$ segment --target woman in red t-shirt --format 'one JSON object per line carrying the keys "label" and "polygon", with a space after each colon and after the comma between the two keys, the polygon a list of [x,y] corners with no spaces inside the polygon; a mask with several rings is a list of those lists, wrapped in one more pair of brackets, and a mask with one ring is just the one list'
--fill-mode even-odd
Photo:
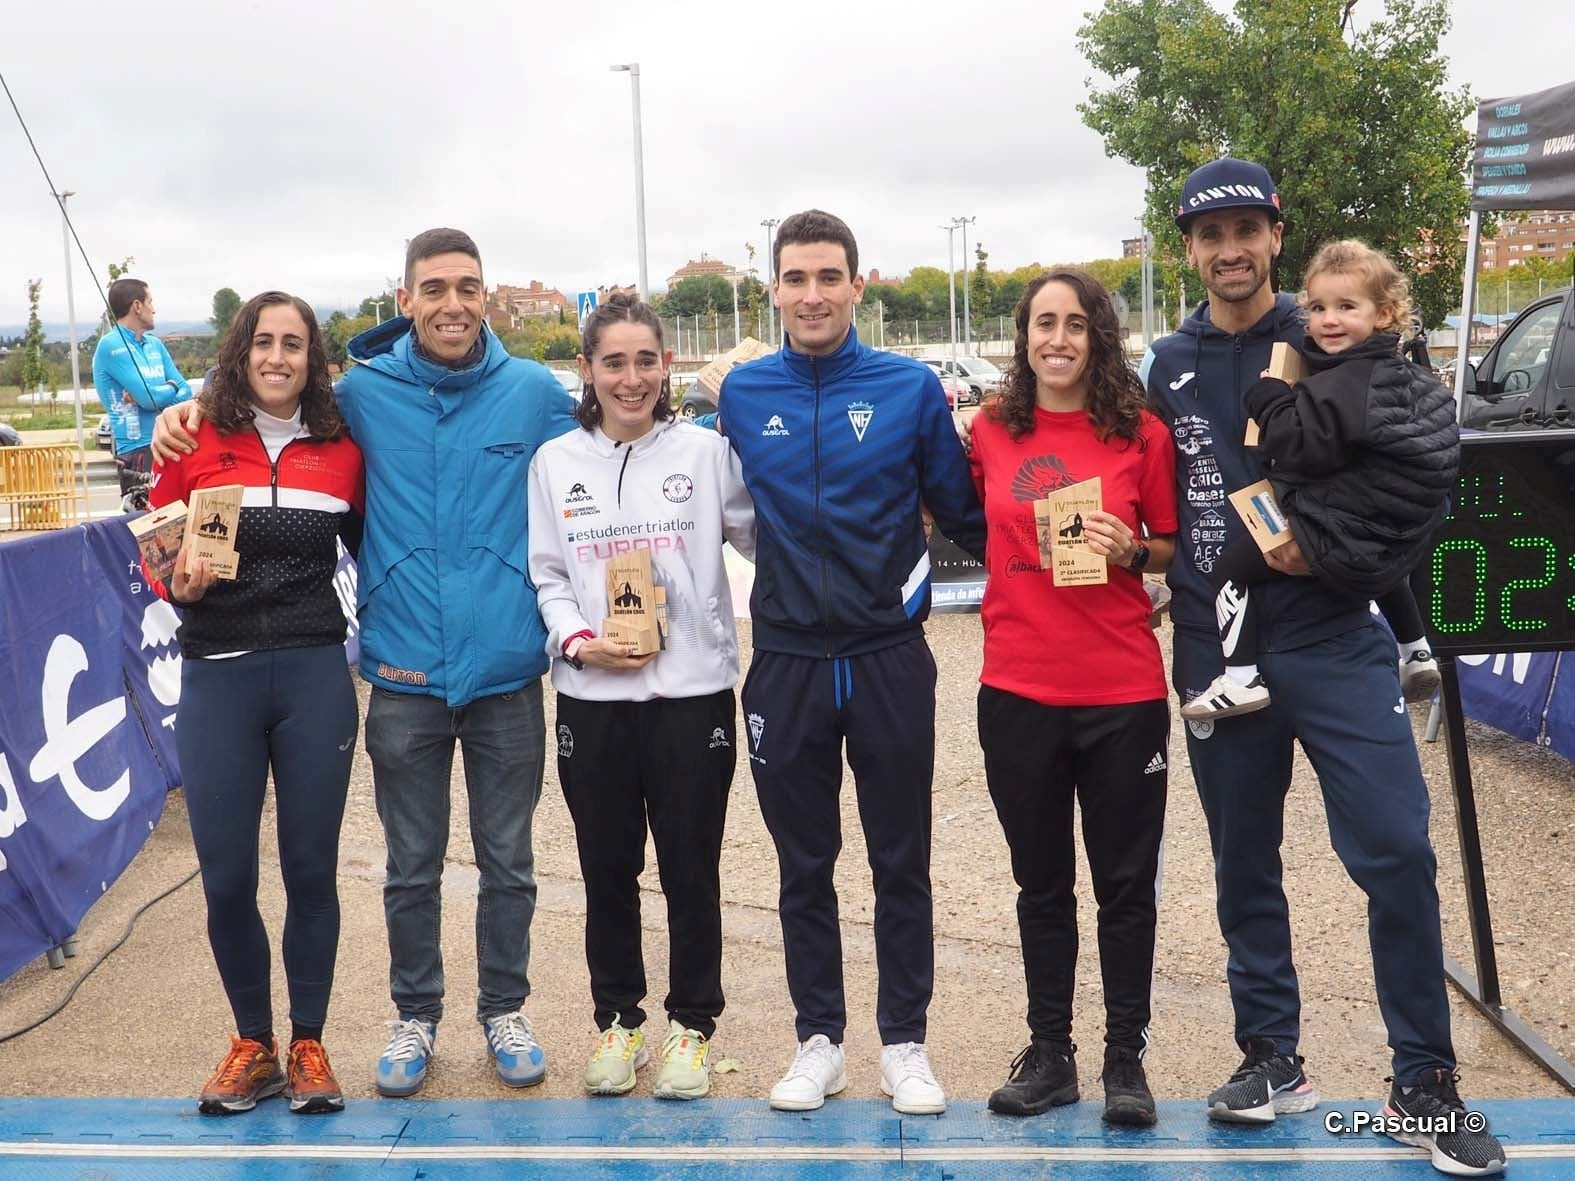
{"label": "woman in red t-shirt", "polygon": [[[1010,1080],[990,1096],[989,1107],[1003,1114],[1033,1115],[1079,1099],[1071,1025],[1077,945],[1073,803],[1082,803],[1084,844],[1099,907],[1098,936],[1106,1008],[1105,1121],[1146,1126],[1156,1119],[1141,1060],[1148,1041],[1159,865],[1166,800],[1168,727],[1167,688],[1142,573],[1163,571],[1172,559],[1177,526],[1173,448],[1167,429],[1147,409],[1144,388],[1123,356],[1120,325],[1107,291],[1084,271],[1063,267],[1034,278],[1016,309],[1016,345],[1001,395],[986,404],[971,426],[971,466],[988,521],[987,584],[982,607],[985,641],[977,719],[988,787],[1010,846],[1029,1003],[1030,1044],[1012,1063]],[[1098,477],[1100,509],[1083,513],[1059,534],[1077,535],[1107,564],[1106,582],[1057,586],[1041,563],[1034,501]]]}

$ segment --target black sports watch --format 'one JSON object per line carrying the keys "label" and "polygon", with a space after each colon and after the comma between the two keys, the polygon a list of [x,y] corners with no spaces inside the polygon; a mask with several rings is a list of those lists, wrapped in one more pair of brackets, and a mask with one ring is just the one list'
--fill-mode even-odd
{"label": "black sports watch", "polygon": [[1141,574],[1149,561],[1151,554],[1150,546],[1140,541],[1136,545],[1127,567],[1132,572]]}

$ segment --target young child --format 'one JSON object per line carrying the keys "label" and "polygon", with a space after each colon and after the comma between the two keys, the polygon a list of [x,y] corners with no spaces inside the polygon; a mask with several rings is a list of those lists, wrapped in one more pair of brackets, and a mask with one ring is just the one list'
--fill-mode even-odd
{"label": "young child", "polygon": [[[1246,410],[1260,425],[1259,449],[1270,462],[1269,480],[1311,571],[1336,592],[1375,598],[1398,642],[1401,690],[1409,702],[1429,699],[1439,683],[1438,667],[1428,648],[1421,616],[1406,581],[1442,519],[1458,473],[1459,443],[1453,396],[1429,371],[1400,357],[1398,329],[1409,322],[1410,304],[1405,278],[1387,257],[1358,240],[1342,240],[1323,245],[1308,268],[1302,301],[1307,310],[1306,378],[1293,387],[1266,375],[1246,393]],[[1261,710],[1270,704],[1270,692],[1259,672],[1256,616],[1249,589],[1277,576],[1251,538],[1243,535],[1226,547],[1215,569],[1216,611],[1227,668],[1180,712],[1189,721],[1219,719]]]}

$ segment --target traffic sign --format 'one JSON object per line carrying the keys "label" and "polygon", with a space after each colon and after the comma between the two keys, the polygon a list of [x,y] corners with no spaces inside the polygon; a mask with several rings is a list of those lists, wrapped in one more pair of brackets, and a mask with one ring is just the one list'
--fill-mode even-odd
{"label": "traffic sign", "polygon": [[589,315],[596,310],[599,300],[598,292],[594,290],[579,292],[576,298],[579,324],[582,328]]}

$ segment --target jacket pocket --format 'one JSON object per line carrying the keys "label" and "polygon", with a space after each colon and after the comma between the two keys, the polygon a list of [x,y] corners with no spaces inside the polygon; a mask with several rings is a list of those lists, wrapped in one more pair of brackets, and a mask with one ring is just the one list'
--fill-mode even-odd
{"label": "jacket pocket", "polygon": [[524,441],[500,440],[473,449],[468,458],[465,546],[470,549],[487,548],[509,565],[523,572],[527,567],[526,537],[528,450]]}

